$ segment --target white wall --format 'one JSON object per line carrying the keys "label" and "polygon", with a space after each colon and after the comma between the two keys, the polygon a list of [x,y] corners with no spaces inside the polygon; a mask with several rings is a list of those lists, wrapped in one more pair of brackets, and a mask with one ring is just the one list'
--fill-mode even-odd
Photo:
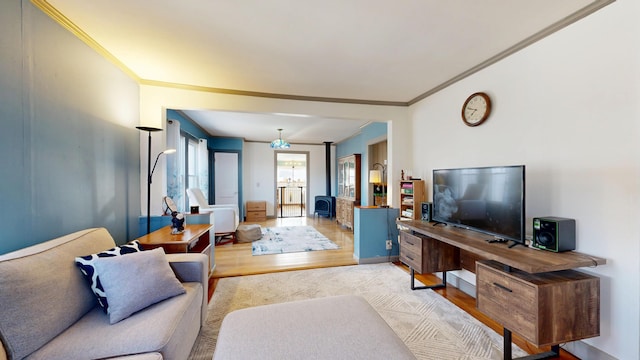
{"label": "white wall", "polygon": [[[274,211],[276,190],[275,177],[275,153],[268,143],[245,142],[243,156],[243,172],[244,176],[243,187],[244,201],[251,201],[262,200],[267,202],[267,216],[276,216]],[[307,211],[310,216],[314,214],[314,196],[319,195],[326,195],[325,176],[325,145],[300,145],[292,144],[290,151],[295,152],[309,152],[309,169]],[[331,146],[332,185],[335,178],[335,146]]]}
{"label": "white wall", "polygon": [[[583,270],[601,277],[601,336],[584,341],[619,359],[638,359],[640,355],[638,344],[640,319],[639,267],[640,237],[638,226],[640,215],[640,27],[637,19],[640,9],[637,1],[621,0],[506,59],[412,106],[414,172],[429,178],[433,168],[517,164],[526,164],[528,235],[531,231],[530,218],[549,215],[575,218],[577,222],[577,251],[607,258],[607,265]],[[485,124],[475,128],[465,126],[460,117],[460,109],[467,96],[475,91],[486,91],[491,97],[495,109]],[[426,139],[429,145],[426,152],[423,144]]]}

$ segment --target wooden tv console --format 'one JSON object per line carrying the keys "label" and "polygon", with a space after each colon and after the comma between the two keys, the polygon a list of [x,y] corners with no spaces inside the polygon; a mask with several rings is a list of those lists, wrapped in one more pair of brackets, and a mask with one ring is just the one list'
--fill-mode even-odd
{"label": "wooden tv console", "polygon": [[[572,269],[583,267],[593,267],[606,264],[606,259],[579,253],[574,251],[557,253],[520,246],[510,247],[505,243],[488,243],[490,235],[442,224],[417,220],[396,220],[400,233],[400,260],[410,267],[412,290],[446,287],[446,271],[466,269],[476,273],[476,305],[479,310],[502,325],[504,329],[504,359],[511,359],[511,330],[537,346],[551,345],[551,352],[533,355],[521,359],[539,359],[556,357],[559,352],[559,344],[591,337],[599,336],[600,318],[600,291],[599,278]],[[414,272],[422,273],[443,272],[443,282],[437,285],[414,287]]]}

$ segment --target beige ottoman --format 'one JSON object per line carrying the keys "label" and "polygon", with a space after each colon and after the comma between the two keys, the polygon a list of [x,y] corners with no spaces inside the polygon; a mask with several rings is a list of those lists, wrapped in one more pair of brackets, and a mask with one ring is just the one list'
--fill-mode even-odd
{"label": "beige ottoman", "polygon": [[256,224],[245,224],[243,225],[239,225],[236,231],[236,238],[237,242],[241,243],[246,242],[252,242],[261,239],[262,235],[262,230],[260,225]]}
{"label": "beige ottoman", "polygon": [[379,360],[393,360],[415,359],[414,355],[384,320],[366,300],[360,296],[344,295],[260,306],[233,311],[224,318],[219,332],[213,360],[280,360],[284,359]]}

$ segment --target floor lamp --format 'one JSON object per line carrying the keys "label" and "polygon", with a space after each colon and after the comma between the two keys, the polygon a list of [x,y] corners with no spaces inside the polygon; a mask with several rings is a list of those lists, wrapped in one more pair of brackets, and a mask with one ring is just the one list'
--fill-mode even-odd
{"label": "floor lamp", "polygon": [[[151,233],[150,228],[150,202],[151,180],[151,174],[152,176],[151,167],[151,140],[152,142],[151,133],[154,132],[160,131],[163,129],[159,128],[142,126],[135,127],[142,131],[148,131],[148,159],[147,194],[147,234]],[[159,153],[158,157],[161,155]],[[157,164],[157,158],[156,161]]]}
{"label": "floor lamp", "polygon": [[[381,205],[382,208],[388,207],[386,200],[386,182],[385,184],[386,176],[386,166],[379,163],[375,163],[371,166],[374,170],[369,170],[369,182],[373,184],[381,183],[383,195],[382,196],[384,200],[384,204]],[[382,172],[379,170],[375,170],[375,166],[379,166],[382,168]],[[375,195],[374,197],[374,206],[375,204]]]}

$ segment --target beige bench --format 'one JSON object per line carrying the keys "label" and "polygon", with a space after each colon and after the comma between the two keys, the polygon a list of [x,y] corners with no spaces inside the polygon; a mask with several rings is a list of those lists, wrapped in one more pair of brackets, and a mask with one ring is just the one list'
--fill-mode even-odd
{"label": "beige bench", "polygon": [[403,342],[365,299],[359,296],[344,295],[260,306],[231,312],[224,318],[220,330],[213,359],[225,360],[240,359],[280,360],[285,359],[364,359],[368,360],[409,359],[416,360],[414,356]]}

